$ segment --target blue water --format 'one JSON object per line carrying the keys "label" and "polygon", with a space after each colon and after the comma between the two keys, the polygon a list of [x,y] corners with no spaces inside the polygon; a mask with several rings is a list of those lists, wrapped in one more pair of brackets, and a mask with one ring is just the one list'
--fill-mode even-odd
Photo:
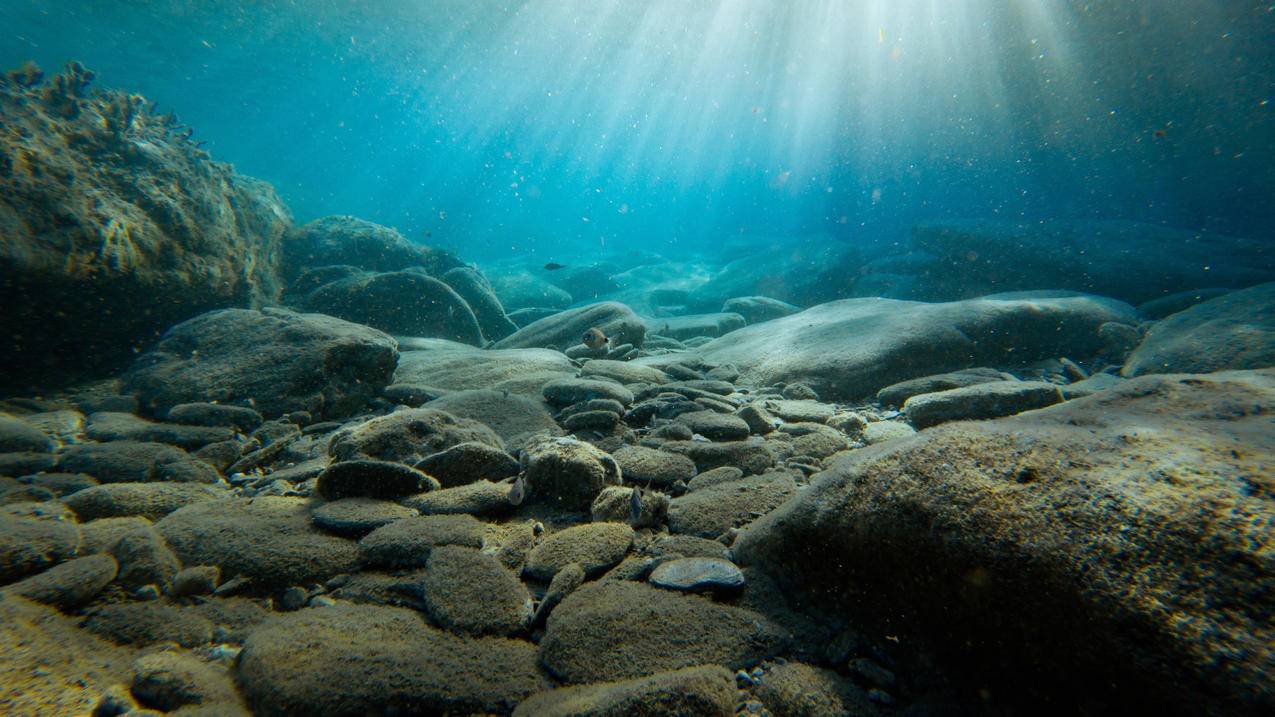
{"label": "blue water", "polygon": [[638,247],[673,254],[710,250],[744,236],[807,236],[861,244],[902,242],[915,221],[963,217],[1128,219],[1249,236],[1270,236],[1275,212],[1275,12],[1269,2],[1198,0],[1127,2],[874,0],[589,2],[460,0],[340,2],[148,2],[4,0],[0,5],[0,61],[9,68],[31,58],[50,70],[74,58],[96,71],[101,84],[140,92],[193,127],[215,157],[274,184],[301,221],[337,212],[397,227],[413,240],[453,247],[472,260],[529,252],[543,257]]}

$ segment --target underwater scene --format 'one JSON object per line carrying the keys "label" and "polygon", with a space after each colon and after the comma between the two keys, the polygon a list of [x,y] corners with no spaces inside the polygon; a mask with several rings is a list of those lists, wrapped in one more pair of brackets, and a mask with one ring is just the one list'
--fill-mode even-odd
{"label": "underwater scene", "polygon": [[0,0],[0,716],[144,716],[955,717],[1275,714],[1275,4],[1241,0]]}

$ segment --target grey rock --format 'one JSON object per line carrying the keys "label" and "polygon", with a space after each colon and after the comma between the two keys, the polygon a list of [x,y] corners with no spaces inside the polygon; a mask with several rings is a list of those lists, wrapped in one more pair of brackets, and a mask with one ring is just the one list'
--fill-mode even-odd
{"label": "grey rock", "polygon": [[619,384],[611,381],[567,378],[553,380],[545,384],[542,390],[545,400],[554,405],[564,406],[599,398],[614,400],[626,406],[633,403],[634,397],[631,391]]}
{"label": "grey rock", "polygon": [[524,573],[535,580],[549,581],[560,569],[577,562],[588,575],[594,575],[620,562],[628,552],[634,537],[633,529],[626,524],[602,522],[575,526],[552,534],[535,547],[528,556]]}
{"label": "grey rock", "polygon": [[575,366],[561,352],[538,348],[526,348],[503,350],[483,350],[462,344],[436,339],[414,339],[403,342],[402,351],[394,378],[395,383],[421,384],[448,390],[491,390],[540,397],[542,384],[552,379],[575,376]]}
{"label": "grey rock", "polygon": [[64,502],[76,515],[81,522],[111,517],[140,516],[153,520],[158,520],[173,511],[190,504],[225,497],[227,492],[222,488],[214,485],[194,483],[149,482],[145,483],[110,483],[89,487],[65,497]]}
{"label": "grey rock", "polygon": [[681,414],[674,420],[685,425],[693,432],[704,436],[712,440],[725,441],[739,440],[748,437],[750,431],[749,424],[736,415],[718,413],[713,411],[698,411]]}
{"label": "grey rock", "polygon": [[0,413],[0,452],[12,453],[29,452],[44,453],[51,452],[55,446],[54,441],[41,430],[16,417]]}
{"label": "grey rock", "polygon": [[311,513],[311,518],[316,527],[333,534],[348,537],[360,537],[380,527],[401,519],[417,516],[417,511],[387,500],[364,497],[348,497],[315,506]]}
{"label": "grey rock", "polygon": [[509,500],[510,485],[506,483],[494,483],[482,480],[454,488],[447,488],[413,496],[400,500],[400,504],[411,508],[424,515],[437,515],[466,514],[478,516],[496,516],[510,512],[514,507]]}
{"label": "grey rock", "polygon": [[84,557],[75,558],[1,589],[0,593],[18,596],[67,611],[80,607],[93,599],[117,576],[117,565],[115,559],[108,555],[92,555]]}
{"label": "grey rock", "polygon": [[670,441],[663,443],[660,449],[684,455],[692,460],[699,471],[706,471],[723,466],[736,466],[748,474],[756,474],[764,472],[774,465],[775,457],[760,439],[751,439],[744,441],[714,442],[684,441]]}
{"label": "grey rock", "polygon": [[166,443],[186,449],[195,449],[211,443],[231,440],[235,434],[234,430],[226,427],[193,426],[178,424],[155,423],[130,414],[101,412],[89,415],[86,435],[91,439],[102,442],[121,440]]}
{"label": "grey rock", "polygon": [[622,480],[619,466],[611,456],[587,443],[566,437],[540,440],[529,445],[524,452],[526,485],[530,493],[529,500],[549,503],[568,510],[587,510],[596,496],[608,485],[619,485]]}
{"label": "grey rock", "polygon": [[663,383],[668,380],[668,376],[657,368],[636,364],[632,362],[601,359],[592,359],[585,362],[581,369],[581,378],[592,378],[596,377],[610,380],[623,384],[645,383],[656,384]]}
{"label": "grey rock", "polygon": [[260,413],[253,409],[243,406],[199,402],[174,405],[166,414],[166,419],[174,423],[199,426],[223,426],[235,428],[246,432],[257,428],[264,420]]}
{"label": "grey rock", "polygon": [[642,320],[626,305],[615,302],[604,302],[566,311],[535,321],[495,344],[494,348],[500,349],[556,347],[562,349],[581,343],[583,334],[590,328],[600,328],[614,345],[628,343],[641,347],[647,328]]}
{"label": "grey rock", "polygon": [[1013,376],[991,368],[970,368],[947,373],[916,378],[888,386],[877,392],[877,400],[885,406],[902,406],[905,401],[915,395],[930,393],[995,381],[1011,380]]}
{"label": "grey rock", "polygon": [[625,480],[638,485],[668,486],[680,481],[690,481],[696,472],[695,463],[686,456],[641,446],[624,446],[614,451],[612,455],[618,465]]}
{"label": "grey rock", "polygon": [[401,410],[342,429],[331,437],[328,454],[338,461],[367,459],[414,464],[429,456],[463,442],[480,442],[498,448],[503,448],[501,439],[487,426],[470,419],[459,418],[445,412],[429,408]]}
{"label": "grey rock", "polygon": [[1239,291],[1198,304],[1153,325],[1142,342],[1129,357],[1121,373],[1127,377],[1164,373],[1203,373],[1233,369],[1251,369],[1275,366],[1275,281]]}
{"label": "grey rock", "polygon": [[646,320],[647,331],[678,340],[683,340],[699,336],[718,337],[744,327],[747,321],[738,313],[714,313],[712,314],[699,314],[650,319]]}
{"label": "grey rock", "polygon": [[55,517],[22,516],[0,513],[0,585],[47,569],[76,555],[81,545],[81,532],[79,527],[72,522],[60,520]]}
{"label": "grey rock", "polygon": [[562,421],[562,427],[569,431],[574,432],[589,430],[610,431],[619,423],[620,416],[610,411],[598,410],[581,412],[571,415]]}
{"label": "grey rock", "polygon": [[729,595],[741,591],[745,584],[745,577],[742,571],[730,561],[718,558],[700,557],[690,557],[671,560],[662,563],[651,572],[649,582],[654,586],[666,589],[687,592],[703,592]]}
{"label": "grey rock", "polygon": [[520,470],[518,460],[504,451],[484,443],[463,442],[426,457],[416,464],[416,468],[437,479],[442,487],[454,487],[485,479],[495,482],[517,475]]}
{"label": "grey rock", "polygon": [[103,483],[132,483],[158,481],[204,483],[213,483],[220,479],[215,469],[191,456],[182,449],[167,444],[129,441],[115,441],[102,444],[82,444],[67,447],[59,456],[57,467],[63,472],[88,474]]}
{"label": "grey rock", "polygon": [[902,410],[913,425],[922,428],[953,420],[979,420],[1003,417],[1056,404],[1064,399],[1058,386],[1050,383],[1030,381],[996,381],[937,392],[917,395],[906,400]]}
{"label": "grey rock", "polygon": [[796,313],[802,310],[798,306],[765,296],[751,296],[747,297],[738,297],[729,299],[723,304],[722,311],[741,315],[748,324],[754,324]]}
{"label": "grey rock", "polygon": [[372,271],[395,271],[419,266],[432,274],[439,275],[453,267],[462,265],[459,260],[445,252],[411,242],[395,230],[350,216],[333,215],[317,219],[291,231],[283,245],[284,253],[283,269],[289,280],[299,274],[303,268],[336,265],[349,265]]}
{"label": "grey rock", "polygon": [[360,273],[325,284],[312,291],[303,299],[302,308],[332,316],[393,334],[443,339],[480,346],[484,343],[478,321],[467,302],[445,282],[415,271],[398,271],[383,273]]}
{"label": "grey rock", "polygon": [[426,515],[393,522],[374,530],[358,542],[364,564],[375,567],[393,568],[424,567],[433,547],[441,545],[456,545],[473,548],[481,548],[483,543],[484,524],[469,515]]}
{"label": "grey rock", "polygon": [[439,488],[438,482],[424,473],[409,466],[394,462],[362,459],[342,461],[331,465],[318,476],[316,490],[326,501],[350,497],[362,497],[386,499],[399,498]]}
{"label": "grey rock", "polygon": [[493,557],[472,548],[453,546],[439,546],[430,551],[421,588],[426,612],[435,624],[451,631],[473,635],[513,635],[522,632],[532,617],[531,597],[523,583]]}
{"label": "grey rock", "polygon": [[89,631],[118,644],[140,647],[162,643],[175,643],[183,647],[194,647],[206,645],[212,641],[214,628],[211,622],[192,608],[184,608],[156,601],[109,604],[93,609],[82,624]]}
{"label": "grey rock", "polygon": [[213,593],[220,583],[221,571],[217,566],[192,566],[181,570],[174,576],[170,593],[176,597],[206,595]]}
{"label": "grey rock", "polygon": [[521,448],[532,435],[559,435],[561,431],[543,400],[536,397],[510,392],[491,390],[460,390],[425,404],[426,408],[444,411],[460,418],[466,418],[481,422],[497,434],[511,451]]}
{"label": "grey rock", "polygon": [[459,267],[448,270],[441,278],[458,294],[462,297],[472,310],[484,337],[489,341],[497,341],[506,337],[515,332],[518,328],[509,318],[491,286],[483,275],[469,267]]}
{"label": "grey rock", "polygon": [[773,510],[797,493],[797,485],[789,475],[778,471],[698,488],[673,500],[667,513],[670,533],[691,535],[711,539],[719,537],[731,529],[740,527]]}
{"label": "grey rock", "polygon": [[1209,288],[1177,292],[1152,299],[1138,305],[1137,308],[1140,314],[1151,319],[1164,319],[1171,315],[1187,309],[1197,304],[1220,297],[1233,290],[1225,288]]}
{"label": "grey rock", "polygon": [[118,582],[126,588],[136,589],[148,585],[155,585],[162,590],[170,586],[176,574],[181,568],[181,563],[155,528],[148,526],[125,532],[109,550],[119,564]]}

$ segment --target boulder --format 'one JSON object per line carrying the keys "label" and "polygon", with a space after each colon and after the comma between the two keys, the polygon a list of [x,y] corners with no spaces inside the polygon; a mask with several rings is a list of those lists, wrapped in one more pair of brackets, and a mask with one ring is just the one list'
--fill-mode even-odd
{"label": "boulder", "polygon": [[388,461],[362,459],[336,462],[327,467],[318,476],[315,487],[316,492],[328,501],[351,497],[361,497],[385,499],[401,498],[439,488],[439,483],[430,476],[410,466]]}
{"label": "boulder", "polygon": [[80,528],[75,523],[56,519],[56,516],[41,517],[0,513],[0,584],[11,582],[31,574],[40,572],[77,555],[82,541]]}
{"label": "boulder", "polygon": [[699,348],[706,361],[736,364],[746,382],[756,385],[804,381],[826,400],[855,400],[873,395],[879,389],[904,380],[979,365],[1011,362],[1017,364],[1064,355],[1081,357],[1098,353],[1104,347],[1097,329],[1110,320],[1137,323],[1133,308],[1118,301],[1083,295],[1003,295],[950,303],[932,304],[884,299],[851,299],[822,304],[793,315],[736,331]]}
{"label": "boulder", "polygon": [[972,368],[941,374],[921,377],[900,382],[881,389],[877,392],[877,400],[885,406],[901,407],[905,401],[915,395],[930,393],[995,381],[1013,380],[1011,375],[991,368]]}
{"label": "boulder", "polygon": [[122,366],[168,326],[202,312],[227,306],[258,306],[272,300],[279,290],[276,258],[291,221],[288,209],[268,184],[237,174],[230,165],[213,161],[170,116],[151,112],[144,97],[89,86],[95,74],[76,63],[46,83],[5,82],[0,90],[5,132],[0,144],[6,170],[0,174],[0,295],[7,343],[0,378],[0,391],[42,384],[43,389],[87,376],[97,377]]}
{"label": "boulder", "polygon": [[634,678],[701,664],[719,664],[737,670],[780,652],[789,638],[785,631],[760,614],[746,609],[717,603],[705,597],[671,592],[627,580],[587,583],[567,596],[551,614],[540,647],[541,661],[554,676],[568,685]]}
{"label": "boulder", "polygon": [[490,283],[503,305],[510,309],[542,309],[557,310],[564,309],[573,302],[572,296],[562,289],[529,273],[509,273],[490,276]]}
{"label": "boulder", "polygon": [[601,359],[593,359],[584,363],[580,374],[582,378],[599,378],[608,379],[623,384],[647,383],[654,384],[661,384],[668,380],[668,376],[656,368],[625,361],[620,361]]}
{"label": "boulder", "polygon": [[1251,369],[1275,366],[1275,281],[1235,292],[1198,304],[1154,324],[1142,342],[1129,357],[1121,373],[1129,377],[1151,374],[1186,372],[1201,373],[1231,369]]}
{"label": "boulder", "polygon": [[482,480],[497,482],[520,473],[520,466],[517,459],[503,451],[482,443],[468,442],[458,444],[438,453],[428,456],[417,464],[416,468],[435,478],[444,487],[454,487]]}
{"label": "boulder", "polygon": [[410,242],[396,230],[354,217],[337,215],[319,218],[291,231],[283,244],[283,272],[288,280],[296,278],[304,268],[337,265],[345,265],[376,272],[391,272],[420,266],[431,275],[440,276],[449,269],[463,264],[447,252]]}
{"label": "boulder", "polygon": [[168,712],[192,705],[215,706],[221,710],[220,714],[243,714],[234,684],[224,667],[192,655],[176,652],[156,652],[139,657],[133,664],[134,675],[131,685],[131,692],[143,705]]}
{"label": "boulder", "polygon": [[452,545],[473,548],[481,548],[483,544],[484,524],[469,515],[426,515],[395,521],[374,530],[358,542],[365,565],[387,568],[405,568],[425,566],[433,548],[442,545]]}
{"label": "boulder", "polygon": [[268,589],[311,584],[358,567],[359,552],[356,543],[318,531],[311,523],[307,501],[300,498],[262,496],[250,499],[237,498],[196,503],[174,511],[157,523],[157,528],[184,565],[217,565],[227,577],[242,575],[250,579],[254,588]]}
{"label": "boulder", "polygon": [[678,715],[682,717],[733,717],[738,696],[731,671],[717,665],[702,665],[627,680],[561,688],[534,695],[519,705],[513,717],[655,717],[659,715]]}
{"label": "boulder", "polygon": [[415,339],[405,342],[394,377],[395,383],[416,384],[451,390],[483,389],[529,395],[539,398],[543,384],[555,378],[574,376],[576,369],[562,353],[544,349],[483,350],[453,342]]}
{"label": "boulder", "polygon": [[0,452],[7,453],[29,452],[40,453],[51,452],[55,446],[54,441],[42,431],[19,418],[5,414],[0,413]]}
{"label": "boulder", "polygon": [[488,341],[496,341],[504,338],[519,329],[506,314],[504,309],[487,279],[475,269],[466,266],[452,269],[446,272],[441,279],[463,298],[473,312],[484,337]]}
{"label": "boulder", "polygon": [[148,421],[132,414],[116,412],[99,412],[89,415],[85,435],[92,440],[106,442],[118,440],[165,443],[185,449],[197,449],[208,444],[232,440],[236,433],[231,427],[196,426]]}
{"label": "boulder", "polygon": [[70,560],[40,573],[3,588],[0,593],[6,596],[18,596],[67,611],[80,607],[95,598],[116,576],[118,567],[114,558],[109,555],[91,555]]}
{"label": "boulder", "polygon": [[679,481],[690,481],[696,472],[695,462],[685,456],[642,446],[624,446],[614,451],[612,455],[619,467],[622,475],[626,481],[639,485],[669,486]]}
{"label": "boulder", "polygon": [[565,406],[597,399],[606,399],[613,400],[625,407],[634,401],[633,393],[622,385],[610,380],[595,380],[580,378],[559,378],[546,383],[542,390],[545,400],[554,405]]}
{"label": "boulder", "polygon": [[446,283],[416,271],[360,273],[322,285],[305,296],[300,308],[339,318],[394,334],[442,339],[480,346],[484,343],[477,319],[467,302]]}
{"label": "boulder", "polygon": [[1274,705],[1268,677],[1275,665],[1275,636],[1269,617],[1275,609],[1275,566],[1265,548],[1275,536],[1269,472],[1275,445],[1268,418],[1275,409],[1275,371],[1145,377],[1024,416],[940,426],[907,438],[849,453],[818,476],[799,497],[747,528],[734,543],[734,557],[743,564],[764,567],[790,588],[866,625],[888,625],[905,639],[946,656],[972,680],[1011,701],[1065,707],[1080,699],[1097,699],[1113,710],[1211,714],[1261,714]]}
{"label": "boulder", "polygon": [[[357,605],[338,605],[303,610],[274,617],[250,632],[235,667],[239,683],[255,714],[267,717],[302,714],[446,714],[507,713],[524,698],[549,686],[539,672],[535,649],[530,643],[494,637],[466,638],[426,625],[417,613],[403,608]],[[350,665],[363,666],[356,674],[350,672]]]}
{"label": "boulder", "polygon": [[925,300],[956,300],[997,292],[1050,288],[1071,290],[1113,297],[1136,305],[1172,293],[1211,287],[1239,288],[1275,279],[1275,252],[1267,242],[1131,222],[1051,223],[1021,223],[998,221],[968,221],[917,225],[913,229],[913,245],[934,257],[924,273]]}
{"label": "boulder", "polygon": [[366,459],[414,464],[431,455],[461,443],[478,442],[497,448],[503,448],[502,441],[490,428],[473,420],[457,417],[445,412],[427,408],[401,410],[341,429],[330,438],[328,453],[338,461]]}
{"label": "boulder", "polygon": [[387,335],[368,327],[317,314],[299,314],[280,309],[249,310],[229,309],[204,314],[173,327],[153,349],[139,357],[125,378],[125,383],[151,410],[161,415],[177,404],[195,402],[250,402],[268,418],[295,411],[308,411],[318,419],[345,416],[357,410],[389,382],[397,360],[396,342]]}
{"label": "boulder", "polygon": [[417,511],[387,500],[361,497],[351,497],[323,503],[313,508],[311,518],[314,524],[321,529],[334,534],[349,537],[360,537],[390,523],[417,515]]}
{"label": "boulder", "polygon": [[76,515],[80,522],[112,517],[140,516],[153,520],[158,520],[177,509],[193,503],[225,497],[225,489],[212,485],[192,483],[148,482],[144,483],[110,483],[89,487],[66,496],[63,501]]}
{"label": "boulder", "polygon": [[622,481],[620,470],[614,458],[590,444],[568,437],[540,439],[528,445],[524,453],[524,475],[529,500],[548,503],[567,510],[587,511],[598,494],[608,485],[619,485]]}
{"label": "boulder", "polygon": [[672,501],[667,515],[670,533],[692,535],[713,539],[722,535],[732,528],[742,526],[776,508],[798,492],[796,484],[788,474],[779,471],[701,487]]}
{"label": "boulder", "polygon": [[610,340],[611,345],[630,344],[641,346],[646,330],[644,322],[626,305],[615,302],[604,302],[569,310],[535,321],[495,344],[494,348],[501,349],[554,347],[560,350],[582,343],[583,334],[591,328],[599,328]]}

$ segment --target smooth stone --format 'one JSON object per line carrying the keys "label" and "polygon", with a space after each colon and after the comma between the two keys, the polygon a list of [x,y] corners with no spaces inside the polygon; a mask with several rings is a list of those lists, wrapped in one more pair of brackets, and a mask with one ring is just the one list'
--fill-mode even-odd
{"label": "smooth stone", "polygon": [[532,602],[527,589],[514,573],[505,568],[493,557],[472,548],[448,545],[435,547],[430,551],[423,580],[420,586],[426,612],[437,626],[455,632],[472,635],[490,635],[513,636],[525,628],[532,616]]}
{"label": "smooth stone", "polygon": [[643,490],[639,499],[640,511],[634,516],[632,501],[632,493],[635,488],[616,486],[609,486],[601,491],[590,507],[590,518],[595,522],[608,522],[625,523],[636,529],[647,528],[659,528],[665,521],[670,500],[667,495],[651,490]]}
{"label": "smooth stone", "polygon": [[748,437],[750,430],[748,423],[736,415],[718,413],[714,411],[697,411],[679,415],[675,420],[685,425],[694,433],[702,435],[710,440],[721,441],[741,440]]}
{"label": "smooth stone", "polygon": [[627,306],[617,302],[604,302],[560,312],[527,325],[494,345],[494,349],[536,348],[555,347],[563,349],[582,343],[581,337],[591,328],[598,328],[608,337],[613,345],[628,343],[641,347],[646,331],[645,323]]}
{"label": "smooth stone", "polygon": [[865,444],[874,445],[893,440],[910,437],[916,433],[915,427],[901,421],[888,420],[868,423],[862,433],[862,438]]}
{"label": "smooth stone", "polygon": [[854,715],[858,717],[877,717],[882,714],[869,699],[868,693],[850,679],[830,670],[798,662],[788,661],[782,664],[770,664],[766,673],[757,683],[753,693],[772,710],[779,714],[828,715]]}
{"label": "smooth stone", "polygon": [[613,381],[565,378],[551,381],[545,384],[542,390],[545,400],[554,405],[565,406],[598,398],[615,400],[625,406],[632,404],[634,400],[633,393],[623,386]]}
{"label": "smooth stone", "polygon": [[719,558],[690,557],[671,560],[662,563],[651,572],[649,582],[654,586],[666,589],[688,592],[703,592],[728,594],[742,590],[745,584],[744,573],[732,562]]}
{"label": "smooth stone", "polygon": [[364,566],[389,568],[405,568],[425,566],[433,547],[443,545],[453,545],[475,548],[482,548],[485,525],[470,515],[426,515],[395,521],[374,530],[361,539],[358,544]]}
{"label": "smooth stone", "polygon": [[118,644],[140,647],[161,643],[175,643],[183,647],[196,647],[209,644],[213,640],[214,625],[193,608],[180,607],[162,602],[149,601],[109,604],[92,610],[84,622],[84,627],[91,632]]}
{"label": "smooth stone", "polygon": [[58,469],[63,472],[88,474],[103,483],[166,481],[181,482],[214,483],[220,478],[216,470],[177,447],[161,443],[126,441],[114,441],[109,443],[68,446],[59,456]]}
{"label": "smooth stone", "polygon": [[588,430],[611,431],[619,422],[620,416],[611,411],[600,410],[596,411],[585,411],[571,415],[562,422],[562,426],[567,430],[573,432]]}
{"label": "smooth stone", "polygon": [[900,406],[912,396],[996,381],[1011,380],[1013,376],[992,368],[970,368],[952,372],[916,378],[890,385],[877,392],[877,400],[885,406]]}
{"label": "smooth stone", "polygon": [[0,452],[9,453],[19,453],[23,452],[46,453],[53,451],[56,443],[44,432],[19,418],[5,414],[0,413]]}
{"label": "smooth stone", "polygon": [[756,438],[744,441],[716,442],[684,441],[668,441],[662,445],[660,449],[688,456],[696,465],[698,471],[706,471],[723,466],[736,466],[748,474],[761,474],[775,465],[775,457],[763,442]]}
{"label": "smooth stone", "polygon": [[963,420],[980,420],[998,418],[1053,405],[1063,400],[1062,392],[1056,384],[1031,381],[997,381],[913,396],[904,403],[902,410],[912,424],[919,428],[923,428],[950,421]]}
{"label": "smooth stone", "polygon": [[504,448],[501,439],[487,426],[474,420],[457,417],[445,412],[429,408],[401,410],[344,428],[334,434],[329,443],[329,455],[340,462],[360,458],[402,463],[412,465],[429,456],[461,443],[480,442],[498,448]]}
{"label": "smooth stone", "polygon": [[497,341],[506,337],[515,332],[519,328],[506,314],[505,310],[491,285],[483,274],[468,266],[452,268],[442,275],[441,279],[463,298],[473,312],[484,337],[489,341]]}
{"label": "smooth stone", "polygon": [[231,677],[224,668],[193,655],[174,652],[155,652],[139,657],[133,664],[134,674],[130,688],[133,695],[144,705],[166,712],[174,711],[187,706],[207,705],[229,715],[243,714],[238,695]]}
{"label": "smooth stone", "polygon": [[233,405],[197,402],[174,405],[166,414],[166,419],[173,423],[200,426],[223,426],[235,428],[246,432],[257,428],[264,420],[259,412],[249,407]]}
{"label": "smooth stone", "polygon": [[150,585],[157,586],[162,590],[168,588],[181,567],[180,561],[164,540],[161,534],[152,526],[146,526],[125,532],[109,549],[119,565],[117,582],[124,587],[135,590]]}
{"label": "smooth stone", "polygon": [[349,497],[317,505],[311,512],[311,518],[316,526],[327,532],[346,537],[360,537],[380,527],[401,519],[417,516],[417,511],[387,500],[364,497]]}
{"label": "smooth stone", "polygon": [[835,411],[834,406],[816,401],[802,399],[804,400],[768,400],[763,403],[768,412],[785,421],[792,422],[803,422],[824,423],[831,418]]}
{"label": "smooth stone", "polygon": [[330,501],[342,498],[357,497],[388,499],[400,498],[439,488],[438,482],[428,475],[412,467],[395,462],[372,460],[349,460],[331,464],[318,476],[316,490],[323,498]]}
{"label": "smooth stone", "polygon": [[646,320],[647,331],[678,340],[683,340],[695,337],[718,337],[744,327],[747,322],[742,315],[731,312],[696,314],[650,319]]}
{"label": "smooth stone", "polygon": [[54,518],[28,517],[0,513],[0,584],[14,581],[31,574],[40,572],[75,556],[81,546],[81,530],[75,523]]}
{"label": "smooth stone", "polygon": [[182,569],[174,576],[170,593],[175,597],[207,595],[213,593],[220,583],[221,571],[217,566],[193,566]]}
{"label": "smooth stone", "polygon": [[643,383],[660,384],[669,380],[667,375],[658,369],[630,362],[600,359],[594,359],[584,362],[580,374],[582,378],[598,377],[608,379],[623,384]]}
{"label": "smooth stone", "polygon": [[687,488],[688,492],[702,489],[713,485],[737,480],[743,477],[744,473],[741,469],[733,466],[721,466],[696,474],[688,483]]}
{"label": "smooth stone", "polygon": [[299,305],[306,310],[331,316],[392,334],[437,338],[479,346],[484,343],[480,325],[469,304],[447,283],[417,270],[384,272],[354,272],[322,284],[300,298]]}
{"label": "smooth stone", "polygon": [[482,443],[465,442],[429,456],[416,464],[416,468],[434,477],[442,487],[454,487],[484,480],[496,482],[515,475],[521,470],[518,460],[506,452]]}
{"label": "smooth stone", "polygon": [[115,559],[109,555],[100,554],[76,558],[55,566],[43,572],[0,589],[0,594],[17,596],[68,611],[86,604],[98,595],[117,575],[118,566]]}
{"label": "smooth stone", "polygon": [[425,385],[447,390],[496,390],[539,398],[543,384],[551,379],[576,376],[576,368],[560,351],[537,348],[498,350],[486,349],[435,339],[413,339],[400,342],[402,352],[394,376],[394,383]]}
{"label": "smooth stone", "polygon": [[92,486],[66,496],[63,501],[76,515],[81,523],[103,518],[131,516],[140,516],[153,520],[158,520],[177,509],[194,503],[226,497],[227,493],[223,487],[198,483],[182,483],[151,482],[147,483],[109,483]]}
{"label": "smooth stone", "polygon": [[131,441],[165,443],[185,449],[196,449],[211,443],[229,441],[235,437],[235,429],[219,426],[203,426],[152,422],[127,413],[99,412],[89,415],[86,430],[87,437],[100,442],[126,440]]}
{"label": "smooth stone", "polygon": [[722,311],[741,315],[749,325],[755,324],[793,314],[801,311],[799,307],[784,301],[764,296],[747,296],[727,299],[723,305]]}
{"label": "smooth stone", "polygon": [[626,524],[605,522],[580,525],[551,534],[532,550],[527,559],[525,574],[534,579],[548,581],[562,568],[573,563],[579,563],[588,575],[594,575],[620,562],[628,552],[634,537],[634,530]]}
{"label": "smooth stone", "polygon": [[1234,292],[1191,307],[1154,324],[1143,340],[1128,358],[1121,372],[1124,377],[1169,373],[1205,373],[1225,370],[1275,367],[1275,281]]}
{"label": "smooth stone", "polygon": [[695,463],[686,456],[641,446],[624,446],[614,451],[612,455],[618,465],[625,480],[638,485],[668,486],[680,481],[690,481],[696,472]]}

